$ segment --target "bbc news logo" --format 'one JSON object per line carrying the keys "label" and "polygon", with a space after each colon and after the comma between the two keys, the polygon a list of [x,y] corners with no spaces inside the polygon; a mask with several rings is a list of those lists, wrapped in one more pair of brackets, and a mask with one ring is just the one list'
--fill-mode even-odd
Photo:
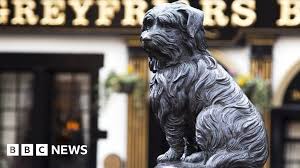
{"label": "bbc news logo", "polygon": [[7,156],[39,156],[58,155],[85,155],[88,153],[87,146],[88,145],[51,145],[51,146],[47,144],[34,144],[36,145],[30,144],[7,144]]}

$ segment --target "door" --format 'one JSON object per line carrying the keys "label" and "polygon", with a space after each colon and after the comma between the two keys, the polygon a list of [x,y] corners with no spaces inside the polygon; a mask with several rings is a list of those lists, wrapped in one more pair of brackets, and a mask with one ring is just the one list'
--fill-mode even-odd
{"label": "door", "polygon": [[[80,55],[76,54],[69,55],[63,54],[1,54],[0,73],[0,142],[1,146],[0,161],[0,168],[16,168],[20,167],[27,168],[66,168],[70,167],[75,168],[96,168],[96,145],[99,133],[97,129],[97,92],[98,72],[103,62],[103,55],[98,55],[84,54]],[[49,148],[49,157],[6,157],[6,144],[25,144],[67,145],[87,145],[87,155],[52,155]]]}

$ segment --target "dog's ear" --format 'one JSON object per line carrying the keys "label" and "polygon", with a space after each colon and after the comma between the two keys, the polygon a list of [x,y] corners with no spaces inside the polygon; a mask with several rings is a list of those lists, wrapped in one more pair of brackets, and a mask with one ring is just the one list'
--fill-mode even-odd
{"label": "dog's ear", "polygon": [[203,25],[203,21],[204,15],[202,11],[195,9],[191,7],[186,7],[188,8],[184,8],[178,9],[178,13],[179,11],[187,21],[186,22],[186,26],[188,34],[193,38],[194,38],[196,33],[201,30],[202,31],[204,31]]}

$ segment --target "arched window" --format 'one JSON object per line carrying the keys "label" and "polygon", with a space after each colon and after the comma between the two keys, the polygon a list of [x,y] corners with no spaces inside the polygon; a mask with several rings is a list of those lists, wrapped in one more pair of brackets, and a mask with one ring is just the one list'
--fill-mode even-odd
{"label": "arched window", "polygon": [[300,106],[300,72],[298,72],[298,74],[294,76],[294,77],[291,82],[290,82],[288,87],[285,92],[283,102],[283,104],[299,104]]}

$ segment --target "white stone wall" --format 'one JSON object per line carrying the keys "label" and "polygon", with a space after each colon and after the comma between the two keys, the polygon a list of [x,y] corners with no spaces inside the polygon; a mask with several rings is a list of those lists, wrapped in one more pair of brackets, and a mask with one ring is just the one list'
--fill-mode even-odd
{"label": "white stone wall", "polygon": [[238,74],[248,75],[250,72],[250,55],[251,55],[249,46],[244,46],[246,47],[240,47],[224,48],[210,49],[211,53],[217,60],[219,62],[225,66],[231,71],[233,71]]}
{"label": "white stone wall", "polygon": [[[100,71],[101,81],[104,81],[108,73],[112,70],[118,72],[122,72],[127,70],[128,55],[127,50],[126,43],[118,38],[111,38],[84,36],[61,36],[45,35],[41,36],[33,35],[0,35],[0,52],[27,53],[90,53],[97,54],[104,53],[104,67]],[[127,96],[120,94],[112,94],[100,111],[99,124],[99,129],[106,130],[108,131],[108,138],[104,140],[100,140],[98,143],[97,158],[98,168],[103,168],[103,159],[109,154],[113,153],[119,155],[122,160],[126,160],[127,132]]]}

